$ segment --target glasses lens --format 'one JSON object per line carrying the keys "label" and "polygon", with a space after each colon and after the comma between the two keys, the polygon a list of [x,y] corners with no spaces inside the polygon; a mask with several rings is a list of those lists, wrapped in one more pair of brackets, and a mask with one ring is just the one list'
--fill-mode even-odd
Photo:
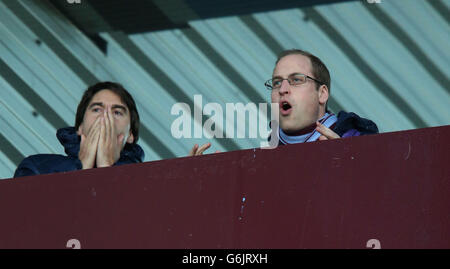
{"label": "glasses lens", "polygon": [[276,89],[280,88],[282,83],[282,80],[280,79],[273,79],[272,82],[272,87]]}
{"label": "glasses lens", "polygon": [[268,90],[272,90],[272,80],[271,79],[267,80],[264,84],[265,86]]}
{"label": "glasses lens", "polygon": [[289,78],[289,83],[292,85],[297,85],[304,84],[306,81],[306,76],[301,74],[296,74],[290,77]]}

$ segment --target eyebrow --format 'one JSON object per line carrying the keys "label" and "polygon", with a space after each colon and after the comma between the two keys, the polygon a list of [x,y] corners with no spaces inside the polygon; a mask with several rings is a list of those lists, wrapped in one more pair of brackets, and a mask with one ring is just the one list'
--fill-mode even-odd
{"label": "eyebrow", "polygon": [[125,106],[117,104],[114,105],[110,108],[115,109],[117,109],[115,108],[123,110],[123,112],[127,113],[128,110],[127,110]]}
{"label": "eyebrow", "polygon": [[89,109],[95,106],[99,106],[104,107],[103,103],[99,102],[95,102],[95,103],[90,104],[88,108]]}
{"label": "eyebrow", "polygon": [[[305,74],[297,72],[293,73],[292,73],[287,76],[290,77],[294,75],[305,75]],[[282,77],[280,76],[276,76],[271,79],[281,78],[282,80]]]}
{"label": "eyebrow", "polygon": [[[122,105],[116,104],[115,104],[110,108],[113,109],[119,109],[123,110],[123,112],[127,113],[128,111],[126,107]],[[101,102],[96,102],[91,104],[90,104],[88,108],[89,109],[90,109],[95,106],[99,106],[103,108],[104,108],[104,104]]]}

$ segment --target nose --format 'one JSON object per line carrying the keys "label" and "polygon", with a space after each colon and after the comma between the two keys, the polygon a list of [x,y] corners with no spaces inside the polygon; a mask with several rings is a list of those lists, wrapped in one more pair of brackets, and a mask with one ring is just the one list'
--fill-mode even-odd
{"label": "nose", "polygon": [[286,79],[281,82],[282,83],[280,88],[279,89],[280,96],[281,95],[289,93],[290,89],[290,85],[287,79]]}

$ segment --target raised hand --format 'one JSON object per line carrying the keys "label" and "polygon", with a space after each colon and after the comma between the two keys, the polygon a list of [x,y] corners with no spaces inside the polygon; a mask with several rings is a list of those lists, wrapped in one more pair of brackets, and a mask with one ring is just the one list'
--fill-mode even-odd
{"label": "raised hand", "polygon": [[[211,143],[207,143],[199,147],[198,143],[197,145],[196,143],[190,151],[188,156],[195,156],[202,155],[204,151],[210,147],[211,145]],[[220,151],[218,150],[214,153],[220,153]]]}
{"label": "raised hand", "polygon": [[124,134],[117,135],[116,130],[114,124],[114,120],[110,105],[105,108],[103,117],[105,119],[101,123],[100,133],[97,151],[97,156],[96,161],[97,167],[105,167],[112,166],[120,157],[120,153],[122,149]]}
{"label": "raised hand", "polygon": [[336,133],[330,129],[318,122],[316,122],[316,129],[321,135],[319,138],[319,140],[323,140],[336,139],[341,137]]}
{"label": "raised hand", "polygon": [[88,169],[93,168],[96,160],[97,150],[100,135],[101,123],[102,118],[98,117],[93,124],[90,129],[87,135],[81,134],[81,138],[80,149],[78,156],[82,164],[82,169]]}

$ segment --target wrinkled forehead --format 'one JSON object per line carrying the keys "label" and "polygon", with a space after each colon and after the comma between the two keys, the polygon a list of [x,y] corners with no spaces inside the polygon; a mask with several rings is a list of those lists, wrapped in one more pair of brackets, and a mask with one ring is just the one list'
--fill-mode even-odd
{"label": "wrinkled forehead", "polygon": [[272,77],[286,77],[292,74],[296,73],[300,73],[311,76],[312,74],[312,68],[310,59],[306,56],[299,54],[291,54],[293,55],[288,55],[284,57],[279,60],[274,69]]}
{"label": "wrinkled forehead", "polygon": [[96,103],[101,103],[104,105],[119,105],[124,106],[128,111],[128,108],[126,104],[125,104],[120,96],[114,92],[108,89],[103,89],[96,93],[91,100],[88,106],[88,108],[91,104]]}

